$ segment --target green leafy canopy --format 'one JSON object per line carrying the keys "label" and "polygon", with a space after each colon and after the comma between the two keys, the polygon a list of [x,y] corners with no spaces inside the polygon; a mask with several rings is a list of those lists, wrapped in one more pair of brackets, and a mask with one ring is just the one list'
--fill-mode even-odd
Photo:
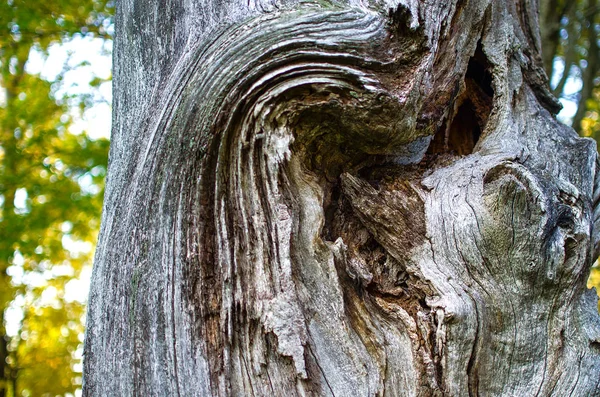
{"label": "green leafy canopy", "polygon": [[[47,0],[40,2],[25,0],[0,1],[0,309],[3,319],[0,325],[0,395],[49,396],[73,394],[81,384],[81,347],[83,328],[84,304],[82,297],[73,294],[82,270],[88,270],[99,224],[108,149],[108,139],[93,139],[84,132],[77,132],[74,124],[84,111],[96,103],[94,92],[78,93],[66,88],[65,77],[75,68],[86,67],[85,62],[77,65],[66,63],[56,76],[49,78],[43,73],[33,73],[28,66],[32,58],[44,59],[55,45],[75,39],[99,38],[110,41],[112,2],[105,0]],[[105,79],[94,75],[89,83],[98,90]]]}

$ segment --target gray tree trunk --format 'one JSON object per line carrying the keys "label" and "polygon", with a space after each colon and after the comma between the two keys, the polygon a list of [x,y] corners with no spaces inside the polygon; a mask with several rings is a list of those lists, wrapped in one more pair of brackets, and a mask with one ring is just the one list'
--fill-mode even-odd
{"label": "gray tree trunk", "polygon": [[584,287],[598,244],[597,228],[599,187],[595,145],[556,121],[557,102],[549,93],[541,59],[535,0],[416,1],[238,0],[122,0],[117,3],[114,82],[115,92],[113,134],[103,220],[92,281],[85,348],[84,396],[600,396],[600,325],[594,292]]}

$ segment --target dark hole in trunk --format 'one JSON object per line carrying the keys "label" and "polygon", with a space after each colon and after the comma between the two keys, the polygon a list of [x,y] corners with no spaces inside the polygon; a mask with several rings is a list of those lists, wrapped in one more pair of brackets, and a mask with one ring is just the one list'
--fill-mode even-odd
{"label": "dark hole in trunk", "polygon": [[481,42],[479,42],[476,50],[473,56],[470,58],[466,72],[465,79],[471,79],[489,98],[493,98],[494,92],[492,85],[492,76],[489,71],[490,67],[489,63],[481,47]]}
{"label": "dark hole in trunk", "polygon": [[432,141],[428,153],[433,154],[449,153],[462,156],[472,153],[485,128],[492,109],[494,92],[492,74],[490,73],[491,67],[482,49],[480,41],[474,54],[470,59],[465,73],[464,90],[454,102],[458,105],[454,114],[448,120],[450,124],[443,125]]}
{"label": "dark hole in trunk", "polygon": [[448,150],[459,155],[466,155],[472,153],[474,147],[481,135],[481,131],[473,105],[470,100],[465,100],[460,106],[455,116],[454,117],[448,133]]}

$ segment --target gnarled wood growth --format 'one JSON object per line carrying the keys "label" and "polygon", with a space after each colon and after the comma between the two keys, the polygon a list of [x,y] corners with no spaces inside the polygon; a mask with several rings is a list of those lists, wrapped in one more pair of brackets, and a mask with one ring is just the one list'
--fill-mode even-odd
{"label": "gnarled wood growth", "polygon": [[557,104],[548,91],[540,60],[535,3],[520,1],[351,2],[307,1],[266,2],[174,1],[165,5],[138,0],[119,1],[115,50],[115,117],[105,211],[93,276],[85,351],[85,395],[322,396],[531,396],[600,395],[600,330],[595,295],[584,286],[599,241],[594,229],[598,195],[595,145],[554,120]]}

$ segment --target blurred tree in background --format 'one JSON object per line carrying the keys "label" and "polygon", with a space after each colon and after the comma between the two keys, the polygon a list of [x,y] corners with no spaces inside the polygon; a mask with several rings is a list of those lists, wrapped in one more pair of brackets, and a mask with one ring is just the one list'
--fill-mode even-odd
{"label": "blurred tree in background", "polygon": [[[27,70],[32,57],[44,58],[52,46],[79,37],[96,37],[110,39],[107,29],[111,26],[112,2],[107,0],[46,0],[42,1],[8,0],[0,2],[0,316],[0,396],[55,396],[75,393],[81,382],[81,345],[83,329],[84,301],[68,295],[69,282],[78,278],[83,267],[91,263],[91,254],[99,225],[108,148],[107,139],[92,139],[84,132],[74,133],[71,127],[84,110],[94,103],[93,95],[84,95],[60,93],[63,77],[76,66],[66,65],[53,82]],[[90,84],[100,84],[98,78]]]}
{"label": "blurred tree in background", "polygon": [[[50,47],[80,37],[97,37],[109,40],[113,5],[110,0],[47,0],[39,2],[24,0],[0,1],[0,317],[0,397],[16,396],[73,395],[81,383],[81,344],[83,329],[84,302],[68,295],[68,287],[91,262],[91,253],[98,229],[108,148],[107,139],[91,139],[85,132],[73,133],[73,125],[85,110],[94,104],[93,94],[67,94],[61,89],[65,75],[78,65],[67,65],[53,80],[31,72],[27,66],[32,57],[47,55]],[[600,35],[599,0],[540,0],[540,16],[544,64],[557,97],[574,104],[572,125],[582,135],[600,138],[600,80],[598,40]],[[600,286],[600,268],[592,270],[590,285]],[[97,86],[102,81],[95,79],[89,83]]]}

